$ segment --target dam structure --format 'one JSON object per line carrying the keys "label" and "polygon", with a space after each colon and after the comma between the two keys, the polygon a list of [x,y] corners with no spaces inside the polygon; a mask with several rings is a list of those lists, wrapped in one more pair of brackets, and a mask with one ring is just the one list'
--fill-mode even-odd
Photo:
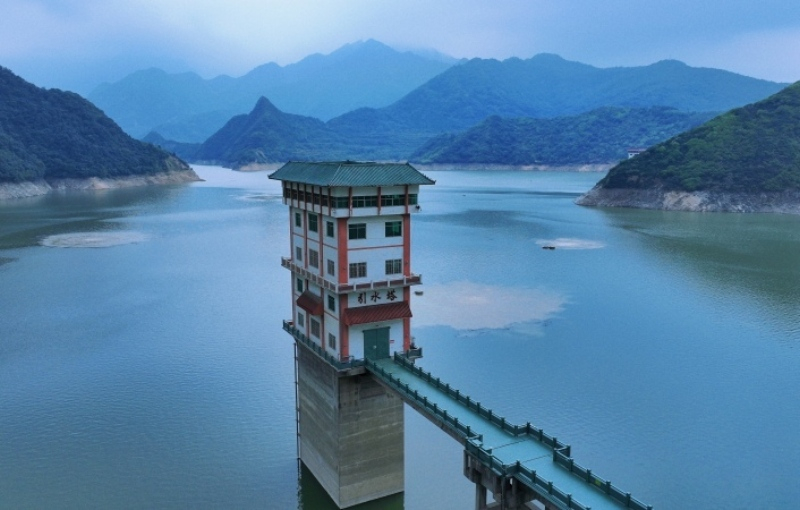
{"label": "dam structure", "polygon": [[422,277],[411,270],[411,217],[420,211],[419,187],[435,183],[408,163],[340,162],[289,162],[268,176],[282,183],[282,200],[289,208],[290,255],[280,261],[291,273],[292,316],[282,326],[295,340],[295,356],[298,456],[339,508],[346,508],[404,491],[404,403],[419,412],[464,446],[464,475],[475,484],[475,509],[652,509],[575,461],[570,446],[530,424],[514,424],[414,364],[423,353],[411,336],[411,288],[422,283]]}

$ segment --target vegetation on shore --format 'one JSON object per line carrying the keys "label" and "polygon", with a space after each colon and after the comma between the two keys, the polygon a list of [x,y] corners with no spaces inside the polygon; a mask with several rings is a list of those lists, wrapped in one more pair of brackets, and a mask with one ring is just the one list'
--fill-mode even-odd
{"label": "vegetation on shore", "polygon": [[148,175],[173,171],[191,171],[190,167],[178,158],[155,146],[131,138],[100,110],[77,94],[54,89],[43,89],[29,83],[0,66],[0,182],[18,182],[53,179],[101,177],[106,178],[135,175]]}
{"label": "vegetation on shore", "polygon": [[654,189],[689,192],[702,191],[737,193],[770,193],[800,190],[800,81],[763,100],[725,113],[700,126],[655,146],[636,157],[622,162],[610,170],[607,176],[597,184],[597,189]]}

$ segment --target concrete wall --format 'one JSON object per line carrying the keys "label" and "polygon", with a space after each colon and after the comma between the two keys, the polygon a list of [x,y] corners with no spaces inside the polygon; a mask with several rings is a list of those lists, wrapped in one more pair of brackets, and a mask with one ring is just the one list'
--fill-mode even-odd
{"label": "concrete wall", "polygon": [[400,492],[404,490],[404,435],[403,404],[401,399],[389,393],[368,374],[340,377],[334,369],[302,345],[298,345],[299,442],[301,459],[340,508],[344,508]]}

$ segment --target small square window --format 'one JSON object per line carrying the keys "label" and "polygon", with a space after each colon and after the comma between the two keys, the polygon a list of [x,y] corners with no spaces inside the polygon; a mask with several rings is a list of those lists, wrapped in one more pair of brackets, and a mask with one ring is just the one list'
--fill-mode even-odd
{"label": "small square window", "polygon": [[296,288],[298,292],[302,293],[304,290],[304,283],[303,279],[299,278],[297,278],[296,281]]}
{"label": "small square window", "polygon": [[329,237],[334,237],[334,223],[331,221],[326,221],[326,235]]}
{"label": "small square window", "polygon": [[366,239],[366,223],[353,223],[348,226],[348,237],[350,240],[359,239]]}
{"label": "small square window", "polygon": [[362,278],[367,276],[367,271],[366,262],[360,262],[358,263],[353,263],[349,264],[349,278]]}
{"label": "small square window", "polygon": [[301,312],[297,312],[297,315],[298,327],[305,327],[305,317],[303,313]]}
{"label": "small square window", "polygon": [[385,269],[387,275],[398,274],[402,274],[402,259],[393,259],[385,261]]}
{"label": "small square window", "polygon": [[321,337],[320,336],[320,322],[312,318],[310,321],[310,325],[311,335],[317,338]]}
{"label": "small square window", "polygon": [[332,334],[328,333],[328,347],[335,350],[336,348],[336,337]]}
{"label": "small square window", "polygon": [[402,236],[402,221],[390,221],[385,223],[385,237],[397,237]]}
{"label": "small square window", "polygon": [[327,304],[329,310],[334,311],[336,310],[336,304],[335,297],[332,295],[328,295]]}
{"label": "small square window", "polygon": [[309,264],[311,267],[318,268],[319,266],[319,255],[317,251],[312,249],[309,249],[308,258]]}
{"label": "small square window", "polygon": [[302,258],[303,251],[302,247],[297,246],[299,247],[295,247],[295,257],[297,262],[302,262],[303,258],[303,256]]}
{"label": "small square window", "polygon": [[318,215],[316,214],[308,214],[308,223],[309,231],[314,232],[318,232]]}
{"label": "small square window", "polygon": [[333,260],[329,259],[327,261],[327,274],[331,275],[335,275],[335,264]]}
{"label": "small square window", "polygon": [[300,212],[295,212],[295,226],[298,227],[302,227],[302,216]]}

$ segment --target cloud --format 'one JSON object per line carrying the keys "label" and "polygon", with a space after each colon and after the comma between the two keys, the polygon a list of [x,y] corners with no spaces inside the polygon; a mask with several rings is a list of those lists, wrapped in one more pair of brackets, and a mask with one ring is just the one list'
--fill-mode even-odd
{"label": "cloud", "polygon": [[286,65],[313,53],[329,53],[350,42],[372,38],[399,48],[433,48],[457,57],[506,58],[514,56],[526,58],[545,51],[600,67],[647,64],[670,57],[695,65],[731,69],[759,77],[789,81],[800,78],[800,62],[795,58],[800,32],[800,3],[793,0],[736,0],[649,2],[638,0],[610,0],[603,2],[584,0],[388,0],[239,0],[234,3],[205,0],[5,0],[0,25],[0,64],[53,80],[61,76],[100,73],[109,76],[157,65],[171,72],[193,70],[208,78],[220,74],[241,75],[256,66],[273,61]]}
{"label": "cloud", "polygon": [[482,284],[466,281],[441,284],[424,285],[424,295],[413,298],[413,326],[445,325],[460,330],[491,329],[506,328],[519,323],[540,322],[546,321],[563,309],[566,303],[566,298],[560,294],[541,289],[509,287]]}

